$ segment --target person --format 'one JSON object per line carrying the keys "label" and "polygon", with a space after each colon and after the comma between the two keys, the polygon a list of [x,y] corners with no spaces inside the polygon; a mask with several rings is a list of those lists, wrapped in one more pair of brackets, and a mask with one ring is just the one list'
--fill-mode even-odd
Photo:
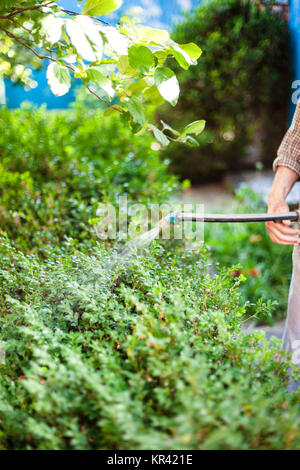
{"label": "person", "polygon": [[[285,135],[278,150],[278,153],[273,165],[275,176],[269,196],[268,205],[268,213],[282,213],[289,212],[289,208],[286,202],[286,198],[291,189],[300,176],[300,101],[295,111],[292,123]],[[300,230],[292,227],[290,221],[284,221],[281,223],[267,222],[266,227],[271,240],[275,243],[294,246],[293,255],[293,271],[290,288],[286,323],[283,338],[283,348],[289,353],[294,353],[300,346],[300,237]]]}

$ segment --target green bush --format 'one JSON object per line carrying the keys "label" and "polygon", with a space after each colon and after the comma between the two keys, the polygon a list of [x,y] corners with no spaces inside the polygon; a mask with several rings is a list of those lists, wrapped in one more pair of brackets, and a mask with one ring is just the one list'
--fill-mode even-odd
{"label": "green bush", "polygon": [[7,233],[17,247],[27,251],[37,249],[45,255],[49,245],[56,245],[71,237],[82,245],[89,246],[95,243],[89,220],[94,217],[99,202],[106,201],[116,203],[120,195],[127,195],[129,201],[138,201],[144,203],[164,201],[177,186],[177,179],[168,173],[168,160],[161,161],[158,152],[151,150],[152,138],[146,135],[139,137],[135,136],[123,125],[119,118],[103,118],[103,111],[91,109],[78,102],[73,108],[64,112],[49,112],[43,107],[39,109],[27,107],[17,110],[0,109],[0,207],[1,229]]}
{"label": "green bush", "polygon": [[[276,245],[269,238],[264,224],[254,223],[243,223],[239,224],[208,224],[205,228],[205,240],[210,249],[212,259],[222,266],[229,267],[239,262],[240,268],[237,273],[242,273],[248,278],[241,286],[241,293],[244,302],[250,302],[250,312],[255,313],[255,304],[259,298],[264,298],[272,301],[276,301],[277,305],[271,317],[260,316],[259,321],[267,321],[271,323],[285,316],[287,306],[289,287],[292,271],[292,247]],[[237,195],[235,212],[253,213],[266,212],[266,208],[258,196],[245,186]]]}
{"label": "green bush", "polygon": [[286,129],[289,94],[289,40],[287,23],[279,13],[274,13],[268,6],[262,7],[261,2],[238,0],[211,0],[202,3],[194,12],[187,14],[186,19],[176,27],[173,36],[179,43],[194,41],[202,48],[203,53],[197,66],[183,72],[178,71],[182,93],[176,109],[162,108],[159,114],[159,119],[165,116],[177,123],[181,121],[183,125],[202,117],[207,123],[205,132],[199,136],[200,147],[183,152],[182,148],[174,145],[169,146],[167,153],[173,162],[173,168],[184,178],[189,178],[194,182],[215,178],[223,174],[227,170],[233,170],[252,163],[246,163],[249,144],[253,144],[254,134],[256,133],[254,145],[259,149],[261,161],[267,165],[271,163]]}
{"label": "green bush", "polygon": [[268,346],[261,332],[245,335],[240,333],[240,320],[246,309],[240,305],[239,280],[223,270],[211,280],[205,273],[206,255],[204,250],[197,255],[156,244],[140,258],[133,256],[127,260],[112,252],[98,251],[93,258],[81,253],[76,256],[65,251],[58,259],[54,252],[44,264],[34,255],[26,255],[16,251],[5,238],[0,241],[1,268],[0,281],[3,287],[0,306],[0,323],[2,344],[6,350],[6,363],[0,366],[0,446],[5,449],[300,449],[299,393],[287,394],[286,387],[292,378],[288,373],[290,363],[278,360],[279,340]]}
{"label": "green bush", "polygon": [[[241,333],[241,319],[254,314],[261,318],[270,316],[272,308],[271,294],[265,304],[260,299],[249,305],[239,291],[242,277],[232,275],[232,271],[238,273],[238,267],[221,268],[212,279],[206,274],[208,253],[204,247],[199,253],[184,251],[178,241],[156,242],[141,254],[123,255],[96,242],[88,222],[95,214],[99,201],[117,202],[118,196],[127,194],[130,201],[148,202],[164,202],[177,186],[176,178],[167,173],[168,162],[160,160],[158,153],[150,149],[151,137],[133,138],[118,119],[102,120],[101,112],[86,107],[79,101],[72,109],[62,113],[51,113],[43,109],[26,108],[16,111],[0,110],[0,197],[1,231],[8,233],[0,235],[0,358],[6,352],[5,362],[0,361],[0,449],[300,449],[299,392],[289,395],[285,389],[298,375],[290,373],[291,364],[281,352],[278,339],[267,344],[261,331],[247,336]],[[223,263],[236,264],[232,256],[225,260],[224,249],[219,254]]]}

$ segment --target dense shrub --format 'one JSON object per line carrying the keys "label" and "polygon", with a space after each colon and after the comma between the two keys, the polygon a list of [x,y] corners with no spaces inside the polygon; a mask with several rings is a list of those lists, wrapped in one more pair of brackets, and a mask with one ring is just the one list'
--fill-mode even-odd
{"label": "dense shrub", "polygon": [[267,166],[272,161],[286,128],[289,90],[289,43],[287,23],[278,12],[274,13],[268,6],[262,7],[261,2],[238,0],[211,0],[202,3],[200,7],[193,12],[187,14],[186,19],[176,27],[173,37],[180,43],[194,41],[204,50],[197,66],[183,72],[178,71],[182,90],[179,102],[175,109],[166,108],[159,113],[160,118],[168,117],[168,123],[172,117],[177,124],[181,119],[184,124],[203,117],[207,123],[206,130],[199,138],[200,146],[183,153],[182,148],[170,144],[167,154],[173,159],[173,167],[183,178],[190,178],[194,182],[209,178],[216,178],[227,170],[233,170],[246,165],[248,147],[256,135],[254,144],[260,154],[260,158]]}
{"label": "dense shrub", "polygon": [[134,256],[126,260],[113,253],[100,251],[93,257],[63,253],[58,260],[52,255],[43,265],[36,256],[17,253],[5,238],[0,243],[1,268],[0,279],[2,286],[0,318],[1,337],[6,350],[6,363],[0,366],[0,444],[3,449],[146,449],[300,449],[299,394],[288,394],[285,389],[289,381],[288,375],[289,363],[278,361],[278,340],[268,347],[261,332],[243,336],[240,331],[240,318],[246,311],[240,304],[238,286],[241,281],[223,270],[211,280],[205,273],[205,251],[191,254],[157,244],[140,258]]}
{"label": "dense shrub", "polygon": [[130,130],[123,126],[119,118],[104,118],[101,110],[93,110],[77,102],[73,108],[64,112],[47,112],[43,107],[38,109],[27,107],[17,110],[0,109],[0,207],[1,229],[6,231],[17,247],[28,251],[36,248],[44,254],[48,245],[55,245],[71,237],[88,246],[94,241],[89,220],[94,217],[99,202],[104,200],[116,203],[120,195],[127,195],[129,200],[137,200],[144,203],[164,201],[177,186],[176,178],[167,172],[168,161],[161,161],[158,152],[151,150],[152,139],[149,135],[133,136]]}
{"label": "dense shrub", "polygon": [[[272,301],[276,301],[277,305],[271,317],[267,318],[260,316],[260,320],[272,322],[285,316],[287,306],[289,286],[292,272],[292,247],[276,245],[271,241],[266,231],[264,224],[252,223],[244,223],[240,224],[208,224],[205,228],[205,240],[211,251],[211,258],[222,266],[228,267],[239,262],[240,268],[236,273],[241,273],[247,277],[246,281],[241,284],[241,292],[243,301],[253,303],[249,310],[255,313],[255,304],[259,298],[263,297]],[[234,210],[238,212],[255,213],[266,212],[266,208],[259,197],[248,188],[244,186],[237,195]]]}
{"label": "dense shrub", "polygon": [[[269,317],[273,302],[256,301],[248,305],[241,294],[238,267],[221,268],[212,279],[207,274],[207,258],[216,253],[222,263],[235,263],[231,250],[225,260],[225,244],[218,254],[211,242],[212,253],[203,248],[199,253],[183,251],[178,241],[156,242],[139,256],[135,253],[124,255],[95,243],[89,224],[100,200],[116,202],[126,192],[130,201],[164,202],[177,186],[176,179],[167,173],[168,164],[150,149],[152,140],[146,136],[133,138],[118,119],[102,120],[102,113],[77,103],[74,108],[63,113],[49,113],[44,109],[0,110],[0,195],[1,231],[8,233],[0,235],[0,360],[5,349],[5,362],[0,361],[0,449],[300,449],[299,392],[289,395],[285,389],[297,376],[289,374],[291,365],[279,351],[281,343],[276,339],[269,345],[260,331],[249,335],[241,334],[241,320],[254,313],[260,318]],[[88,247],[93,247],[93,256],[87,254]]]}

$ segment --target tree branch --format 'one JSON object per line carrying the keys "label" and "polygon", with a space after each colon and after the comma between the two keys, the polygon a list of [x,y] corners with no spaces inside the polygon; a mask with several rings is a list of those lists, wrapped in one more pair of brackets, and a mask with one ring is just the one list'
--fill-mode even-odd
{"label": "tree branch", "polygon": [[18,27],[25,30],[27,32],[31,34],[32,34],[32,31],[27,28],[23,25],[18,22],[14,19],[13,18],[9,18],[9,22],[10,21]]}
{"label": "tree branch", "polygon": [[0,19],[9,19],[18,14],[22,13],[26,11],[29,11],[41,9],[41,8],[46,7],[52,3],[54,3],[54,0],[52,0],[44,4],[32,6],[33,7],[28,7],[20,9],[21,8],[16,9],[9,14],[5,16],[0,16]]}
{"label": "tree branch", "polygon": [[[79,13],[64,9],[62,9],[60,10],[69,15],[76,16],[80,15],[83,13]],[[111,24],[99,18],[92,16],[94,17],[90,17],[93,19],[108,26],[111,26]]]}
{"label": "tree branch", "polygon": [[[47,56],[41,55],[35,51],[32,47],[27,44],[21,39],[17,37],[12,33],[1,26],[0,25],[0,30],[1,30],[9,37],[13,39],[17,42],[22,45],[28,49],[40,59],[46,59],[57,62],[55,61],[57,60],[51,57],[52,56]],[[68,67],[73,69],[71,70],[75,70],[70,66]]]}
{"label": "tree branch", "polygon": [[113,109],[117,110],[117,111],[121,112],[120,109],[119,109],[113,105],[112,105],[106,100],[101,97],[95,92],[86,84],[85,85],[86,87],[90,93],[94,95],[97,99],[103,102]]}
{"label": "tree branch", "polygon": [[[12,33],[4,28],[0,26],[0,30],[1,30],[9,37],[13,39],[20,44],[31,51],[37,57],[42,60],[49,60],[53,62],[57,62],[57,59],[50,56],[44,55],[42,55],[35,51],[32,47],[27,44],[21,39],[17,37]],[[95,92],[86,84],[85,85],[86,87],[91,94],[92,94],[99,100],[106,104],[107,106],[117,110],[120,111],[118,108],[116,108],[110,104],[110,102],[101,97]],[[64,62],[64,66],[75,72],[76,70],[73,66]]]}
{"label": "tree branch", "polygon": [[[9,37],[24,47],[28,49],[37,57],[41,60],[49,60],[53,62],[57,62],[57,59],[47,55],[43,55],[39,54],[36,50],[26,43],[24,39],[18,37],[5,28],[0,25],[0,29]],[[11,21],[11,22],[30,33],[31,31],[20,24],[13,18],[16,15],[22,13],[26,11],[30,11],[40,9],[49,5],[55,2],[51,1],[40,5],[38,5],[21,9],[17,9],[13,11],[9,14],[5,16],[0,16],[0,19],[7,20]],[[107,106],[117,110],[120,112],[120,109],[114,106],[108,101],[101,97],[88,86],[86,83],[85,85],[89,92],[95,96],[99,100],[106,104]],[[73,66],[64,62],[64,66],[71,70],[74,72],[77,70]],[[70,15],[79,15],[76,13],[69,10],[60,9],[64,12]],[[93,18],[96,20],[110,26],[110,24],[97,18]]]}

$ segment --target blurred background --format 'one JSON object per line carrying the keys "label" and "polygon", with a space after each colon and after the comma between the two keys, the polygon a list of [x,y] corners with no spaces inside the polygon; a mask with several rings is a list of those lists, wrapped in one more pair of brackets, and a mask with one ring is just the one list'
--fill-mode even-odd
{"label": "blurred background", "polygon": [[[202,47],[203,54],[198,66],[187,72],[178,70],[182,88],[181,99],[175,111],[165,106],[158,114],[158,120],[169,114],[173,121],[185,124],[201,117],[207,120],[206,132],[201,136],[200,149],[189,150],[182,160],[182,149],[172,145],[167,152],[172,161],[172,169],[183,179],[189,178],[195,184],[220,180],[230,172],[240,170],[269,169],[281,140],[294,111],[294,105],[291,100],[292,82],[296,80],[299,67],[299,33],[297,29],[299,18],[299,0],[277,0],[270,11],[269,2],[259,2],[260,13],[249,10],[249,2],[225,0],[220,1],[182,0],[124,0],[122,8],[109,16],[109,21],[114,24],[122,15],[127,15],[144,24],[160,28],[167,28],[179,42],[195,41]],[[78,86],[75,80],[71,93],[57,98],[51,92],[47,84],[45,68],[33,72],[25,87],[18,85],[18,73],[1,81],[1,102],[9,108],[18,108],[25,100],[40,106],[45,103],[48,109],[66,109],[75,99]],[[78,11],[77,1],[65,0],[59,3],[66,9]]]}
{"label": "blurred background", "polygon": [[[201,3],[197,0],[124,0],[121,9],[107,16],[108,21],[113,24],[117,22],[120,17],[126,15],[144,24],[151,25],[153,27],[171,30],[173,25],[182,19],[183,13],[189,11],[194,7]],[[74,100],[74,93],[65,95],[62,97],[55,97],[51,92],[47,83],[45,70],[32,73],[36,83],[33,84],[34,88],[29,89],[26,91],[21,87],[16,87],[9,81],[5,81],[6,97],[7,106],[14,108],[19,106],[25,99],[37,104],[47,103],[48,109],[64,109],[68,104]],[[77,12],[80,11],[79,5],[76,1],[68,0],[63,0],[58,3],[65,9]]]}
{"label": "blurred background", "polygon": [[[231,0],[124,0],[122,8],[107,19],[115,24],[121,16],[128,15],[136,21],[156,28],[167,28],[178,43],[195,42],[203,49],[199,64],[186,71],[177,71],[181,87],[181,97],[175,109],[165,105],[154,112],[157,120],[166,120],[177,128],[198,119],[206,119],[206,128],[199,138],[200,148],[189,148],[172,144],[164,151],[147,136],[135,137],[113,118],[102,123],[101,109],[95,110],[99,103],[86,98],[75,80],[70,93],[58,98],[51,93],[47,83],[45,70],[40,63],[35,65],[25,87],[18,84],[22,70],[15,70],[7,80],[0,63],[1,130],[0,135],[1,160],[3,172],[0,190],[2,194],[2,209],[7,206],[15,218],[2,214],[3,227],[25,251],[36,245],[43,254],[42,243],[54,243],[65,234],[83,240],[86,235],[86,226],[100,197],[115,201],[123,192],[141,200],[163,200],[166,195],[174,194],[183,202],[204,203],[207,211],[224,212],[243,211],[264,212],[273,177],[272,165],[277,149],[292,118],[298,93],[300,74],[300,0],[257,1]],[[239,224],[233,227],[222,225],[206,228],[206,239],[214,263],[228,266],[239,263],[248,280],[242,286],[245,301],[254,302],[262,296],[278,303],[274,318],[281,318],[285,312],[291,270],[290,249],[273,245],[267,237],[263,224]],[[20,179],[29,188],[33,185],[40,196],[39,208],[23,192],[16,204],[16,192],[20,187]],[[299,190],[297,184],[289,197],[291,207],[299,201]],[[77,11],[77,1],[64,0],[59,3],[65,8]],[[16,227],[16,220],[23,220],[22,234]],[[64,229],[57,231],[58,220]],[[12,193],[8,195],[8,177]],[[34,225],[28,213],[35,216]],[[53,213],[49,220],[49,207]]]}

